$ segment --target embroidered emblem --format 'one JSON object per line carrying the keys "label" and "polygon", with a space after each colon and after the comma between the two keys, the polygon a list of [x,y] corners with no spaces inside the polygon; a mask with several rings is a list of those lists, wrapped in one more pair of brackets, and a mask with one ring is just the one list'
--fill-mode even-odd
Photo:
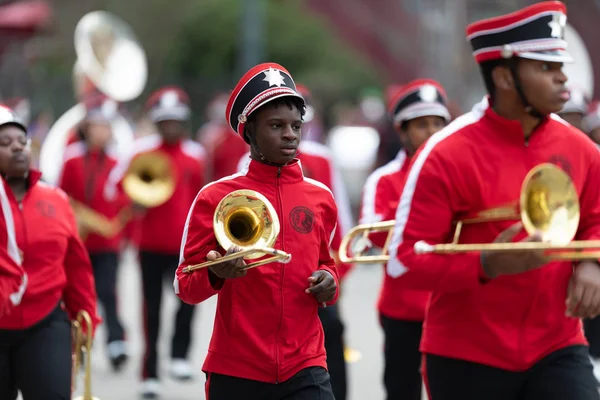
{"label": "embroidered emblem", "polygon": [[312,211],[308,208],[303,206],[300,206],[293,208],[290,214],[290,220],[293,228],[298,232],[302,234],[307,234],[311,232],[313,228],[314,222],[314,215]]}

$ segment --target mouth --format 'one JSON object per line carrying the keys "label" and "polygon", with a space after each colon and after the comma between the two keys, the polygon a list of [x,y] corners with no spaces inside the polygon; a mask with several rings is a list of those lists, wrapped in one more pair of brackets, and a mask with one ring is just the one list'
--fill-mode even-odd
{"label": "mouth", "polygon": [[297,152],[297,147],[281,147],[281,150],[283,154],[290,156],[295,155]]}
{"label": "mouth", "polygon": [[569,101],[570,97],[570,91],[566,90],[562,90],[558,92],[559,96],[559,97],[561,100],[566,102]]}
{"label": "mouth", "polygon": [[18,163],[23,163],[27,162],[27,157],[24,155],[17,155],[12,157],[13,162]]}

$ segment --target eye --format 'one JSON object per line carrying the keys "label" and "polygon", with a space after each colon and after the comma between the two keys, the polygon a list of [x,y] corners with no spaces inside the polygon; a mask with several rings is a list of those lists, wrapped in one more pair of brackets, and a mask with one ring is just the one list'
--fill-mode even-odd
{"label": "eye", "polygon": [[541,68],[544,71],[549,71],[551,69],[549,64],[547,63],[542,63]]}
{"label": "eye", "polygon": [[296,124],[292,126],[292,129],[296,131],[300,131],[301,129],[301,124]]}
{"label": "eye", "polygon": [[279,129],[281,128],[281,124],[279,123],[273,123],[269,126],[273,129]]}

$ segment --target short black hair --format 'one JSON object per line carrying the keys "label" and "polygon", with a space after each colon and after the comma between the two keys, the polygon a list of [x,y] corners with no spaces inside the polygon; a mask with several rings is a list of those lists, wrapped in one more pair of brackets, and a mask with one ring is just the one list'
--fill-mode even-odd
{"label": "short black hair", "polygon": [[302,120],[306,112],[305,102],[301,98],[294,96],[285,96],[273,100],[263,105],[256,110],[253,111],[247,118],[244,128],[243,136],[245,141],[250,145],[250,138],[253,133],[248,128],[249,124],[255,122],[256,120],[257,111],[261,109],[270,108],[277,108],[284,105],[288,107],[291,111],[294,107],[300,112]]}

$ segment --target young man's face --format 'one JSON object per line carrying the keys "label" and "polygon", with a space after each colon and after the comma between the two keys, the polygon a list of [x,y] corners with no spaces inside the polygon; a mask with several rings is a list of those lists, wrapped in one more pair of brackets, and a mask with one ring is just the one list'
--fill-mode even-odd
{"label": "young man's face", "polygon": [[160,134],[167,143],[172,143],[176,142],[186,136],[186,128],[183,122],[175,120],[165,120],[157,122],[157,127]]}
{"label": "young man's face", "polygon": [[534,108],[544,115],[560,112],[569,98],[566,85],[567,77],[562,71],[562,63],[524,59],[520,59],[518,65],[518,73],[524,94],[527,99]]}
{"label": "young man's face", "polygon": [[[275,164],[282,165],[286,164],[295,158],[301,138],[302,117],[300,111],[295,107],[289,107],[285,104],[274,107],[264,107],[258,110],[254,124],[254,133],[259,150],[266,159]],[[257,158],[261,158],[259,154],[253,154],[253,158]],[[255,152],[254,146],[251,146],[251,152]]]}
{"label": "young man's face", "polygon": [[445,120],[438,116],[423,116],[407,121],[400,130],[400,138],[403,146],[409,155],[413,155],[420,146],[432,135],[443,128],[445,125]]}

